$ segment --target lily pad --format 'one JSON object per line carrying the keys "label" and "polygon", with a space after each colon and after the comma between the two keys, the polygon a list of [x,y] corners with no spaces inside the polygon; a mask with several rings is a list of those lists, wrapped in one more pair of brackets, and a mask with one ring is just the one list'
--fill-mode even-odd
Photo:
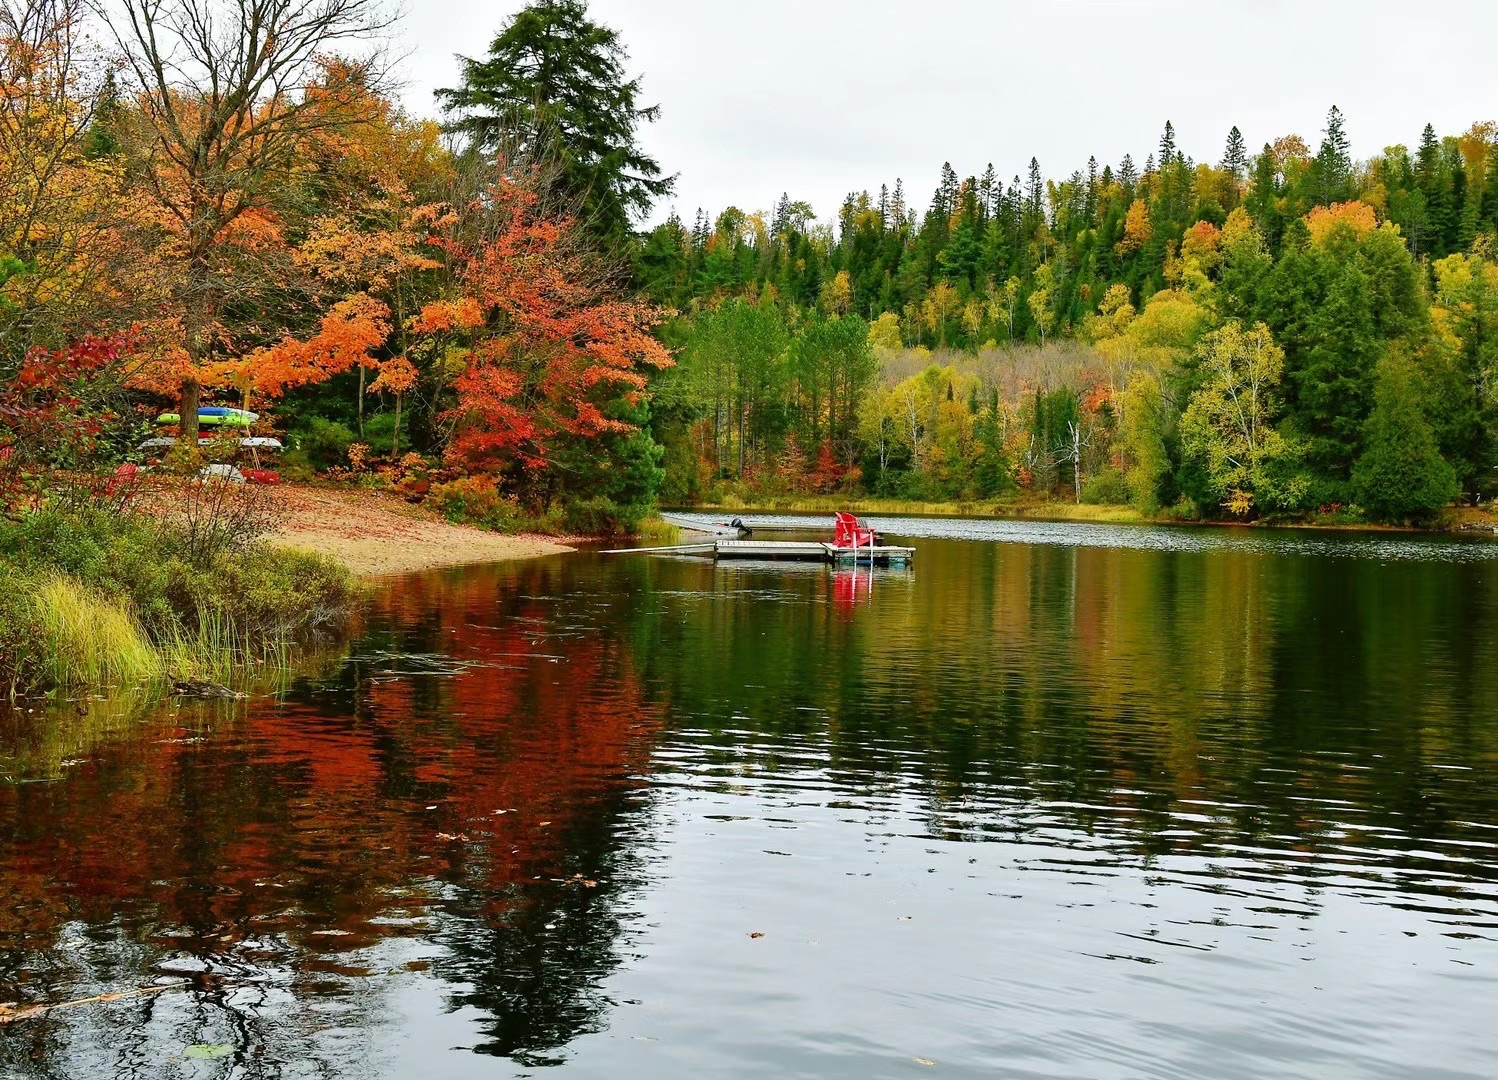
{"label": "lily pad", "polygon": [[226,1057],[233,1053],[234,1049],[231,1044],[195,1044],[186,1047],[184,1054],[185,1058],[201,1060],[214,1060]]}

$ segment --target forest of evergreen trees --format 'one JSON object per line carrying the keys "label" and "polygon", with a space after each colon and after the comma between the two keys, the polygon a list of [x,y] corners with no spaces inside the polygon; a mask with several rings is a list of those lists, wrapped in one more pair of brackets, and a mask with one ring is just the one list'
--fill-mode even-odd
{"label": "forest of evergreen trees", "polygon": [[1384,519],[1419,518],[1456,499],[1479,500],[1493,486],[1498,322],[1498,188],[1486,182],[1496,136],[1491,122],[1442,138],[1427,124],[1414,150],[1395,145],[1364,161],[1354,158],[1339,109],[1330,109],[1315,148],[1294,134],[1251,152],[1234,126],[1215,165],[1186,156],[1170,123],[1141,164],[1131,155],[1048,180],[1033,157],[1025,176],[1000,181],[993,166],[963,180],[948,164],[924,212],[899,182],[847,196],[834,222],[819,222],[808,205],[782,195],[772,213],[698,212],[690,227],[674,215],[640,240],[635,274],[653,299],[680,312],[666,331],[679,365],[658,378],[654,429],[667,448],[667,499],[697,498],[727,483],[763,490],[860,490],[919,498],[988,499],[1027,489],[1210,517],[1298,513],[1331,506]]}

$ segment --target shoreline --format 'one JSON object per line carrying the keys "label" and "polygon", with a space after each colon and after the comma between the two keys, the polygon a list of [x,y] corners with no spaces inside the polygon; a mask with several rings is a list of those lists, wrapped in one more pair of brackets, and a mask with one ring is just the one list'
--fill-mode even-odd
{"label": "shoreline", "polygon": [[1174,527],[1203,527],[1257,529],[1293,529],[1356,532],[1412,533],[1435,535],[1475,535],[1498,534],[1498,517],[1480,508],[1451,508],[1439,526],[1425,527],[1353,521],[1320,521],[1312,519],[1293,521],[1215,521],[1149,517],[1126,505],[1046,502],[1008,504],[959,501],[924,501],[859,497],[815,496],[768,498],[756,503],[703,502],[692,506],[666,507],[662,510],[732,514],[830,514],[837,510],[869,515],[942,517],[966,520],[991,520]]}
{"label": "shoreline", "polygon": [[358,578],[367,579],[448,567],[542,557],[574,551],[574,547],[555,538],[526,534],[501,534],[466,525],[455,525],[389,494],[368,491],[287,485],[273,490],[275,527],[264,539],[275,547],[323,554],[340,562]]}

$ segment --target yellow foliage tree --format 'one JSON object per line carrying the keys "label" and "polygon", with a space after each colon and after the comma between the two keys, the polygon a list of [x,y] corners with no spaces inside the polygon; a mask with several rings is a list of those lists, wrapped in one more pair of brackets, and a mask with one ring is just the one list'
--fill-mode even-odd
{"label": "yellow foliage tree", "polygon": [[1357,200],[1329,206],[1317,206],[1305,215],[1305,222],[1313,244],[1320,245],[1339,224],[1346,224],[1360,238],[1379,226],[1373,206]]}
{"label": "yellow foliage tree", "polygon": [[1143,199],[1136,198],[1130,205],[1125,218],[1123,237],[1115,245],[1115,251],[1120,257],[1132,254],[1142,249],[1152,237],[1152,226],[1147,205]]}

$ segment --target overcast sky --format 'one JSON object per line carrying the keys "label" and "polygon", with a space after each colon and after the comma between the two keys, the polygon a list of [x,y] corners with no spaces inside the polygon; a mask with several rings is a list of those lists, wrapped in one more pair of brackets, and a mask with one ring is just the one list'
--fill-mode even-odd
{"label": "overcast sky", "polygon": [[[811,202],[825,221],[847,193],[903,177],[910,202],[924,209],[944,160],[966,177],[992,161],[1006,183],[1036,155],[1047,177],[1065,177],[1095,153],[1103,165],[1132,152],[1140,166],[1169,118],[1181,149],[1198,160],[1218,160],[1229,126],[1239,125],[1252,151],[1281,134],[1300,133],[1314,148],[1330,104],[1343,109],[1356,156],[1365,157],[1396,141],[1414,146],[1426,121],[1450,135],[1479,119],[1498,119],[1498,66],[1490,62],[1498,31],[1498,0],[1023,0],[754,0],[590,0],[593,17],[620,31],[648,103],[660,103],[663,116],[641,136],[667,172],[679,174],[674,206],[688,222],[696,208],[769,209],[782,191]],[[481,55],[504,20],[523,5],[515,0],[412,0],[401,31],[407,106],[415,113],[433,113],[432,90],[456,78],[455,54]]]}

